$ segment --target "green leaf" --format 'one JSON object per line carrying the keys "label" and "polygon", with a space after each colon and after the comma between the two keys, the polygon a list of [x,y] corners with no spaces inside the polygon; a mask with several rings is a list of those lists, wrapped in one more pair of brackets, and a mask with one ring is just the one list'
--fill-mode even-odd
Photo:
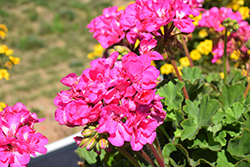
{"label": "green leaf", "polygon": [[230,140],[228,146],[228,152],[233,156],[239,159],[250,159],[250,139],[250,130],[246,128],[243,128],[243,132],[241,136],[236,137]]}
{"label": "green leaf", "polygon": [[82,160],[86,160],[88,163],[89,164],[95,164],[97,161],[97,159],[96,159],[98,155],[94,150],[88,151],[85,147],[83,148],[79,148],[81,147],[77,148],[77,150],[75,151]]}
{"label": "green leaf", "polygon": [[234,165],[230,162],[229,162],[227,157],[225,153],[225,150],[221,150],[221,152],[218,152],[217,166],[215,167],[234,167]]}
{"label": "green leaf", "polygon": [[225,139],[227,135],[226,131],[222,131],[218,132],[214,137],[214,140],[220,143],[222,145],[220,146],[225,146],[227,144],[227,140]]}
{"label": "green leaf", "polygon": [[204,129],[201,129],[199,133],[198,133],[196,137],[193,141],[193,145],[189,148],[192,148],[196,146],[199,146],[201,148],[205,148],[205,149],[207,148],[213,151],[219,151],[221,148],[221,144],[218,142],[214,140],[213,134],[212,132],[208,132]]}
{"label": "green leaf", "polygon": [[190,151],[190,158],[189,156],[190,161],[190,165],[193,167],[194,166],[199,166],[197,165],[203,166],[199,164],[209,164],[211,166],[215,166],[217,158],[217,153],[209,150],[197,149],[194,150],[190,150],[189,153]]}
{"label": "green leaf", "polygon": [[229,124],[238,120],[244,112],[245,110],[242,104],[238,102],[237,102],[233,104],[232,107],[227,108],[225,112],[226,112],[226,119],[223,121]]}
{"label": "green leaf", "polygon": [[182,166],[184,167],[186,164],[186,160],[185,162],[186,158],[184,157],[188,157],[188,152],[181,146],[182,145],[169,143],[165,145],[162,151],[162,152],[164,159],[165,164],[170,164],[174,166],[178,166],[178,167]]}
{"label": "green leaf", "polygon": [[166,97],[162,100],[164,100],[166,105],[167,105],[167,110],[169,110],[169,111],[173,109],[179,109],[181,108],[181,104],[184,98],[180,92],[181,89],[183,88],[184,84],[183,82],[177,81],[177,82],[176,86],[172,81],[170,81],[162,87],[157,90],[157,94],[158,94],[163,97]]}
{"label": "green leaf", "polygon": [[236,68],[232,68],[230,72],[230,74],[228,78],[228,83],[232,84],[231,85],[239,82],[243,82],[241,83],[244,84],[248,81],[247,80],[246,76],[243,75],[241,71],[242,70],[240,70]]}
{"label": "green leaf", "polygon": [[215,113],[220,107],[221,106],[219,102],[218,101],[214,99],[210,99],[208,95],[204,95],[201,101],[202,102],[196,101],[192,102],[189,100],[186,101],[187,105],[182,109],[188,114],[188,119],[184,120],[181,124],[181,125],[183,128],[182,134],[181,136],[181,140],[187,139],[188,138],[190,140],[194,139],[199,129],[203,126],[208,126],[212,124],[212,117]]}
{"label": "green leaf", "polygon": [[250,165],[250,160],[243,160],[239,161],[239,162],[235,164],[235,167],[249,167]]}
{"label": "green leaf", "polygon": [[213,81],[217,81],[217,82],[221,80],[221,78],[219,74],[217,73],[209,73],[209,74],[204,76],[205,80],[210,83]]}
{"label": "green leaf", "polygon": [[234,103],[243,99],[243,94],[245,90],[245,88],[242,84],[238,83],[239,84],[235,84],[231,86],[227,84],[225,84],[222,88],[222,92],[220,96],[219,95],[219,100],[222,104],[222,105],[225,110],[229,107]]}
{"label": "green leaf", "polygon": [[250,129],[250,112],[245,112],[247,113],[244,113],[243,117],[244,115],[244,125],[242,125],[246,128]]}
{"label": "green leaf", "polygon": [[195,80],[201,78],[202,78],[202,74],[201,70],[197,67],[192,67],[194,68],[188,67],[183,67],[182,72],[183,73],[182,78],[188,80],[192,82],[190,83],[195,83]]}

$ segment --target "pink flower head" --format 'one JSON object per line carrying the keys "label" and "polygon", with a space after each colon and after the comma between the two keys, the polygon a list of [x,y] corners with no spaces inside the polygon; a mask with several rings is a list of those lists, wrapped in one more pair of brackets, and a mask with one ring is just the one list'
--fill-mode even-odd
{"label": "pink flower head", "polygon": [[[76,126],[87,126],[91,124],[97,124],[98,126],[95,130],[99,133],[104,133],[108,134],[108,139],[111,144],[118,147],[122,146],[126,142],[132,142],[131,145],[134,150],[140,149],[147,143],[152,143],[155,137],[155,130],[158,125],[162,124],[166,114],[163,110],[163,106],[159,104],[161,99],[158,95],[155,95],[155,88],[158,82],[159,71],[155,67],[151,65],[151,61],[154,60],[162,59],[162,56],[149,50],[155,46],[153,39],[148,46],[145,46],[143,55],[139,56],[132,52],[129,53],[123,56],[122,60],[117,60],[118,56],[118,52],[113,53],[109,58],[100,58],[91,62],[91,68],[84,70],[79,78],[74,74],[70,74],[61,80],[65,84],[66,84],[71,88],[67,91],[60,91],[54,101],[57,108],[55,115],[55,119],[60,123],[71,127]],[[75,138],[77,144],[81,144],[82,137]],[[139,121],[137,125],[135,121],[133,125],[131,120]],[[132,146],[132,144],[138,146]]]}
{"label": "pink flower head", "polygon": [[90,32],[94,32],[93,37],[98,40],[99,44],[100,42],[103,48],[107,48],[115,43],[119,42],[120,40],[124,38],[125,34],[119,21],[120,18],[123,13],[123,10],[117,11],[118,7],[114,6],[115,7],[110,7],[103,10],[103,15],[97,17],[90,22],[87,26],[90,30]]}
{"label": "pink flower head", "polygon": [[48,151],[44,146],[48,143],[48,139],[40,133],[35,133],[34,124],[42,121],[41,119],[37,119],[37,115],[34,113],[30,113],[22,103],[18,103],[11,107],[7,107],[2,111],[0,113],[0,141],[1,139],[0,148],[0,165],[5,167],[11,166],[26,167],[30,160],[30,154],[36,156],[35,152],[38,152],[44,154]]}
{"label": "pink flower head", "polygon": [[224,26],[222,26],[223,21],[227,18],[231,18],[233,20],[237,20],[239,23],[242,19],[242,17],[240,13],[238,12],[233,12],[231,8],[222,7],[219,9],[216,7],[212,7],[212,8],[206,11],[202,14],[202,17],[198,24],[199,26],[204,27],[213,28],[217,31],[219,32],[224,30]]}

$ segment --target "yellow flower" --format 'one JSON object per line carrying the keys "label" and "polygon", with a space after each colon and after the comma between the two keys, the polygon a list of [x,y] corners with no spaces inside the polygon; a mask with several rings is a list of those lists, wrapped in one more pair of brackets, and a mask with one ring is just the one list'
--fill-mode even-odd
{"label": "yellow flower", "polygon": [[222,79],[224,79],[224,74],[225,73],[221,72],[219,73]]}
{"label": "yellow flower", "polygon": [[[183,66],[179,66],[177,67],[180,75],[182,75],[181,69],[183,69]],[[177,75],[175,70],[174,69],[173,72],[175,75],[176,77]]]}
{"label": "yellow flower", "polygon": [[181,66],[185,67],[190,66],[190,63],[187,57],[183,57],[179,59],[179,61],[181,65]]}
{"label": "yellow flower", "polygon": [[126,8],[126,6],[122,5],[123,6],[119,6],[118,11],[123,10],[127,9]]}
{"label": "yellow flower", "polygon": [[135,1],[132,1],[127,4],[129,5],[135,3]]}
{"label": "yellow flower", "polygon": [[250,50],[248,50],[247,53],[250,57]]}
{"label": "yellow flower", "polygon": [[238,60],[240,58],[241,54],[239,50],[236,51],[235,49],[231,54],[230,57],[232,60]]}
{"label": "yellow flower", "polygon": [[2,102],[0,102],[0,111],[4,111],[3,110],[6,106],[6,104]]}
{"label": "yellow flower", "polygon": [[198,50],[193,50],[190,52],[190,56],[192,60],[199,60],[201,57],[201,55]]}
{"label": "yellow flower", "polygon": [[154,61],[151,61],[151,65],[155,67],[156,67],[156,65]]}
{"label": "yellow flower", "polygon": [[87,57],[89,59],[95,59],[95,55],[94,52],[92,52],[88,54]]}
{"label": "yellow flower", "polygon": [[18,57],[9,56],[9,58],[12,62],[12,63],[16,65],[17,64],[19,64],[20,60],[20,58]]}
{"label": "yellow flower", "polygon": [[206,30],[207,29],[203,29],[199,31],[198,35],[202,38],[206,37],[207,35],[208,37],[208,34]]}
{"label": "yellow flower", "polygon": [[239,4],[232,2],[228,4],[227,7],[230,8],[231,8],[235,11],[239,8]]}
{"label": "yellow flower", "polygon": [[7,26],[3,24],[0,24],[0,30],[5,32],[6,34],[8,31]]}
{"label": "yellow flower", "polygon": [[9,50],[7,46],[8,45],[0,45],[0,54],[4,54]]}
{"label": "yellow flower", "polygon": [[102,44],[98,44],[93,47],[93,48],[95,56],[100,57],[102,56],[104,49],[101,45]]}
{"label": "yellow flower", "polygon": [[0,31],[0,37],[1,39],[5,39],[6,35],[7,34],[3,31]]}
{"label": "yellow flower", "polygon": [[244,20],[248,18],[249,18],[249,8],[247,7],[241,7],[237,10],[241,13],[243,20]]}
{"label": "yellow flower", "polygon": [[212,50],[213,45],[213,41],[211,40],[206,39],[205,41],[201,42],[200,43],[197,47],[197,50],[202,54],[208,55]]}
{"label": "yellow flower", "polygon": [[5,53],[6,57],[7,56],[13,55],[13,50],[12,49],[8,49]]}
{"label": "yellow flower", "polygon": [[201,13],[200,15],[195,17],[192,15],[190,15],[190,18],[194,20],[193,24],[196,26],[198,26],[198,22],[201,20],[202,16]]}
{"label": "yellow flower", "polygon": [[4,78],[7,80],[9,80],[9,74],[6,69],[0,69],[0,80]]}
{"label": "yellow flower", "polygon": [[173,72],[174,68],[173,68],[172,64],[169,64],[168,63],[164,64],[164,65],[160,67],[160,70],[161,74],[166,74],[167,75]]}
{"label": "yellow flower", "polygon": [[9,69],[11,69],[13,64],[12,63],[11,61],[8,61],[3,65]]}
{"label": "yellow flower", "polygon": [[233,3],[236,3],[240,5],[244,5],[244,0],[233,0]]}
{"label": "yellow flower", "polygon": [[216,65],[217,64],[219,65],[223,63],[221,59],[219,59],[216,61]]}

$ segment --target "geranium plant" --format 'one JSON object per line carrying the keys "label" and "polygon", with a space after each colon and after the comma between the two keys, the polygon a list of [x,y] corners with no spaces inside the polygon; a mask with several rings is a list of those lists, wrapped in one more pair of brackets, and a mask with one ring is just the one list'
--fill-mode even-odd
{"label": "geranium plant", "polygon": [[[250,115],[250,101],[248,81],[249,66],[247,75],[242,73],[240,69],[230,67],[228,57],[236,51],[241,53],[242,59],[241,63],[246,62],[244,55],[248,54],[249,50],[245,44],[250,36],[248,22],[243,20],[242,14],[225,7],[220,8],[214,7],[207,10],[201,7],[203,0],[137,0],[124,10],[118,10],[118,7],[110,7],[103,10],[103,15],[97,17],[87,26],[104,49],[103,57],[91,61],[91,68],[85,69],[80,76],[71,73],[61,79],[62,83],[70,89],[59,92],[53,102],[57,107],[55,118],[60,124],[71,127],[82,126],[82,135],[74,138],[79,148],[76,153],[85,161],[85,165],[98,166],[165,166],[249,166],[250,161],[249,148],[250,127],[249,123]],[[200,45],[194,53],[189,54],[187,42],[192,40],[191,34],[195,29],[195,23],[200,28],[209,28],[211,36],[216,37],[213,42],[210,38]],[[198,61],[201,57],[200,52],[204,52],[205,56],[213,54],[210,60],[212,64],[222,58],[225,63],[220,67],[224,69],[223,78],[216,72],[204,73],[202,64],[196,67],[192,60]],[[244,37],[240,36],[240,32],[246,32]],[[160,76],[160,71],[165,72]],[[199,16],[198,23],[195,22]]]}

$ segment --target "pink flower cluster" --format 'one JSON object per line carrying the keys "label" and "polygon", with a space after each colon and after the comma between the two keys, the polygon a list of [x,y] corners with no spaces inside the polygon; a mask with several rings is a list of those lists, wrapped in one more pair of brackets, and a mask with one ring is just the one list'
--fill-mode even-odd
{"label": "pink flower cluster", "polygon": [[191,14],[195,16],[199,14],[199,7],[201,7],[201,2],[204,0],[185,0],[187,1],[179,0],[136,0],[136,2],[131,4],[123,11],[117,11],[117,7],[108,8],[104,9],[103,13],[104,14],[94,19],[93,19],[87,27],[94,33],[93,37],[99,41],[105,49],[112,45],[119,42],[126,35],[127,40],[131,43],[134,44],[137,39],[141,40],[145,39],[149,40],[152,36],[152,34],[157,35],[161,35],[157,32],[161,26],[165,26],[171,22],[182,32],[189,33],[193,31],[195,27],[192,22],[194,21],[188,17]]}
{"label": "pink flower cluster", "polygon": [[225,29],[223,25],[222,26],[223,21],[227,18],[231,18],[233,20],[237,20],[238,22],[242,20],[242,16],[241,16],[240,12],[233,12],[231,8],[222,7],[219,9],[216,7],[212,7],[212,8],[206,11],[202,14],[202,18],[201,19],[198,23],[198,26],[212,28],[217,31],[219,32],[224,30]]}
{"label": "pink flower cluster", "polygon": [[121,17],[121,15],[125,12],[123,11],[117,11],[118,7],[110,7],[103,10],[103,15],[97,17],[90,22],[91,23],[86,26],[90,29],[90,32],[94,33],[93,36],[99,43],[101,43],[103,48],[107,48],[115,43],[117,43],[122,39],[123,39],[125,35],[125,31],[124,33],[121,23],[119,21]]}
{"label": "pink flower cluster", "polygon": [[[162,59],[162,56],[153,52],[148,52],[151,54],[144,54],[138,57],[135,53],[131,52],[122,57],[122,60],[117,60],[119,55],[118,52],[114,52],[108,59],[102,58],[91,61],[91,68],[84,70],[80,77],[73,73],[69,74],[60,81],[71,89],[59,92],[54,100],[54,103],[57,107],[55,118],[60,124],[70,126],[84,126],[94,122],[98,124],[96,131],[100,133],[108,133],[109,135],[108,139],[111,144],[118,147],[123,145],[125,141],[130,142],[132,149],[136,151],[141,150],[146,143],[152,143],[156,136],[155,128],[163,123],[166,114],[160,101],[162,98],[155,94],[155,88],[158,82],[159,72],[154,66],[150,65],[151,61]],[[145,53],[148,49],[144,49]]]}
{"label": "pink flower cluster", "polygon": [[[248,57],[247,51],[248,51],[247,47],[244,45],[250,37],[250,26],[247,21],[243,21],[241,14],[238,12],[233,12],[231,8],[227,8],[223,7],[219,9],[217,7],[213,7],[202,14],[202,17],[198,25],[202,27],[215,28],[213,29],[219,32],[225,30],[224,26],[222,26],[222,22],[227,18],[231,18],[233,20],[237,20],[237,21],[239,25],[239,29],[235,32],[231,32],[229,36],[228,35],[227,50],[227,54],[229,55],[234,51],[240,51],[241,55],[242,58],[247,57]],[[212,52],[214,56],[213,55],[212,63],[214,63],[223,56],[224,50],[224,43],[223,39],[220,39],[218,43],[214,45]]]}
{"label": "pink flower cluster", "polygon": [[35,152],[38,152],[44,154],[48,151],[44,146],[48,143],[48,139],[40,133],[35,133],[34,124],[43,121],[43,119],[38,119],[36,113],[30,113],[25,106],[21,103],[17,103],[12,107],[7,106],[4,110],[0,112],[0,167],[26,167],[30,160],[30,154],[34,156],[36,155]]}

